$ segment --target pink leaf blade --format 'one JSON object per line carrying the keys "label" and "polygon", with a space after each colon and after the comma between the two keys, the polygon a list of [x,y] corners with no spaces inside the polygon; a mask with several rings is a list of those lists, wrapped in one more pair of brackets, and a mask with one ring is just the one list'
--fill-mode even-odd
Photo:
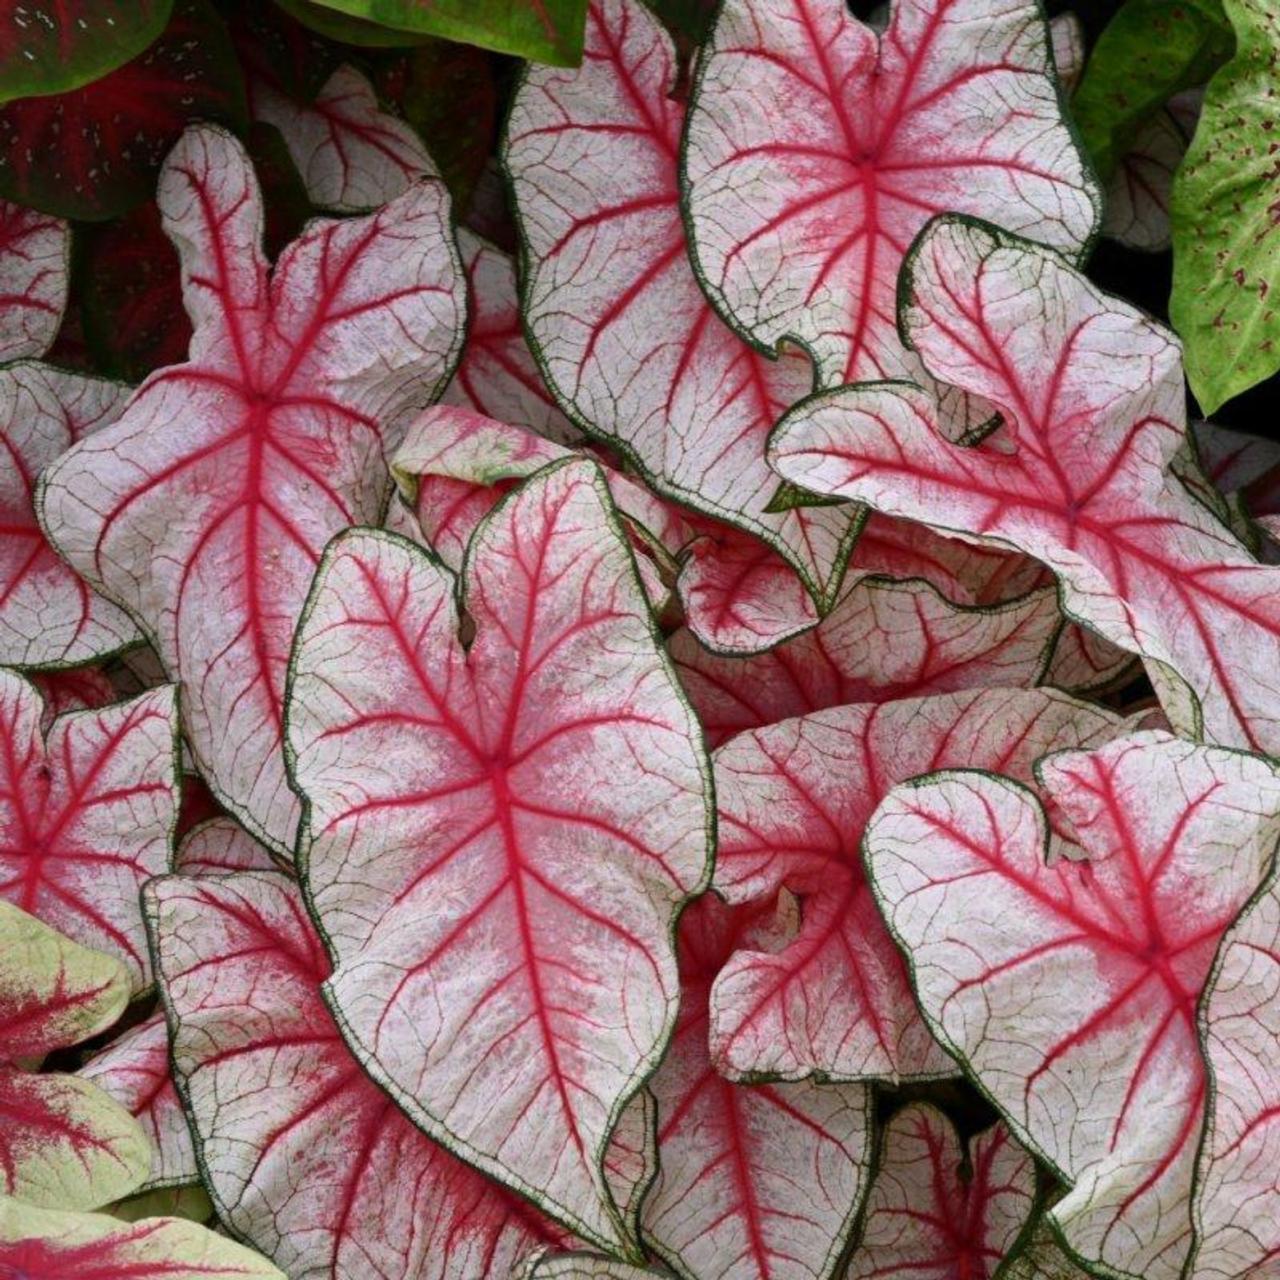
{"label": "pink leaf blade", "polygon": [[43,356],[52,345],[61,323],[67,295],[70,265],[70,227],[65,221],[0,200],[0,362]]}

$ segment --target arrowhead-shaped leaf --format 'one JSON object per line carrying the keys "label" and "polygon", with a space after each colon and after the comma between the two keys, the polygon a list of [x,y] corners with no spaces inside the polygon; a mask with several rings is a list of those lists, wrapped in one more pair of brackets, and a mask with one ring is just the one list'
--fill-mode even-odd
{"label": "arrowhead-shaped leaf", "polygon": [[869,1194],[864,1224],[845,1280],[873,1280],[910,1275],[925,1280],[990,1280],[1004,1259],[1014,1251],[1029,1226],[1036,1200],[1036,1175],[1032,1158],[1018,1146],[1002,1122],[972,1138],[964,1149],[950,1120],[933,1106],[914,1103],[894,1113],[881,1139],[881,1153],[874,1183]]}
{"label": "arrowhead-shaped leaf", "polygon": [[330,536],[353,523],[377,523],[390,484],[382,454],[412,412],[428,403],[452,371],[464,312],[460,274],[448,226],[447,196],[438,181],[422,181],[369,219],[312,222],[269,275],[260,247],[262,208],[255,176],[240,145],[220,129],[190,130],[166,163],[158,197],[169,233],[183,256],[184,296],[195,325],[189,363],[157,371],[133,396],[119,421],[63,455],[42,477],[39,501],[44,528],[76,569],[141,620],[171,676],[182,685],[186,733],[196,761],[220,802],[278,851],[290,852],[299,807],[285,780],[279,749],[285,667],[294,626],[321,551]]}
{"label": "arrowhead-shaped leaf", "polygon": [[688,262],[678,198],[678,161],[682,108],[671,95],[677,71],[671,40],[640,0],[598,0],[587,13],[587,56],[577,72],[531,67],[517,94],[509,121],[504,159],[514,187],[525,251],[524,309],[531,341],[549,384],[575,423],[626,454],[658,492],[760,537],[791,563],[817,601],[828,604],[837,588],[856,514],[847,508],[815,507],[768,511],[780,482],[765,463],[765,436],[781,412],[810,388],[809,368],[798,355],[776,362],[761,358],[731,333],[706,304]]}
{"label": "arrowhead-shaped leaf", "polygon": [[670,936],[679,906],[702,886],[708,855],[709,783],[697,725],[657,644],[633,566],[596,466],[574,459],[543,471],[496,510],[471,539],[461,607],[477,632],[469,649],[460,640],[452,576],[407,542],[385,534],[357,531],[332,544],[296,638],[287,714],[292,772],[308,806],[300,853],[310,906],[336,961],[325,992],[355,1053],[414,1119],[485,1171],[532,1197],[581,1235],[614,1249],[626,1246],[626,1232],[600,1168],[606,1144],[627,1100],[657,1064],[674,1023],[677,983]]}
{"label": "arrowhead-shaped leaf", "polygon": [[969,766],[996,769],[1030,781],[1033,762],[1046,751],[1103,742],[1117,733],[1119,717],[1054,691],[978,690],[881,704],[841,707],[751,731],[728,742],[713,755],[719,813],[719,840],[714,888],[731,902],[769,903],[783,887],[800,898],[802,922],[796,939],[783,948],[742,949],[725,964],[713,991],[711,1045],[718,1068],[738,1078],[764,1073],[784,1078],[897,1079],[952,1074],[956,1066],[935,1044],[914,1005],[903,965],[880,921],[859,856],[867,822],[891,786],[938,768]]}
{"label": "arrowhead-shaped leaf", "polygon": [[894,301],[900,263],[915,235],[935,212],[955,211],[986,218],[1066,252],[1078,252],[1091,238],[1101,204],[1091,175],[1065,121],[1041,7],[1032,0],[898,0],[880,37],[836,0],[727,0],[701,56],[690,111],[683,167],[693,250],[704,287],[720,313],[762,350],[775,350],[784,339],[799,341],[812,353],[822,386],[863,379],[920,375],[896,334]]}
{"label": "arrowhead-shaped leaf", "polygon": [[117,419],[128,396],[128,387],[102,379],[90,378],[29,361],[0,369],[0,456],[8,464],[0,467],[0,660],[7,665],[44,668],[78,664],[109,654],[138,640],[137,628],[120,608],[93,592],[50,548],[35,516],[34,489],[40,472],[76,442]]}
{"label": "arrowhead-shaped leaf", "polygon": [[871,1157],[872,1094],[862,1085],[821,1086],[811,1082],[746,1085],[732,1083],[716,1073],[707,1052],[709,992],[717,971],[737,945],[763,941],[771,931],[760,910],[731,909],[707,894],[686,911],[680,922],[681,1011],[672,1046],[652,1084],[658,1103],[660,1172],[642,1212],[646,1238],[688,1280],[822,1280],[835,1274],[865,1192]]}
{"label": "arrowhead-shaped leaf", "polygon": [[321,984],[330,972],[322,943],[307,918],[297,885],[275,872],[160,878],[146,889],[146,906],[165,1003],[171,1020],[175,1077],[190,1117],[205,1181],[222,1220],[298,1280],[356,1280],[373,1275],[393,1280],[504,1280],[514,1263],[534,1246],[564,1242],[564,1235],[521,1199],[488,1182],[414,1127],[390,1098],[369,1080],[321,999]]}
{"label": "arrowhead-shaped leaf", "polygon": [[20,676],[0,670],[0,897],[84,944],[120,957],[126,963],[136,992],[150,983],[150,969],[137,895],[146,879],[168,870],[179,803],[177,714],[171,685],[109,707],[70,713],[55,720],[46,737],[41,728],[42,706],[38,692]]}
{"label": "arrowhead-shaped leaf", "polygon": [[1221,936],[1259,884],[1280,837],[1280,778],[1262,758],[1185,742],[1160,733],[1142,733],[1087,752],[1060,752],[1039,763],[1038,779],[1084,847],[1088,860],[1046,860],[1046,818],[1034,793],[1009,779],[967,770],[937,774],[893,790],[868,826],[865,857],[887,923],[907,955],[919,1004],[935,1033],[1001,1109],[1015,1132],[1072,1188],[1050,1213],[1074,1254],[1111,1274],[1162,1280],[1180,1275],[1190,1244],[1192,1179],[1207,1085],[1197,1036],[1196,1007]]}
{"label": "arrowhead-shaped leaf", "polygon": [[43,355],[53,343],[63,316],[68,286],[70,246],[70,228],[64,221],[0,200],[0,362]]}
{"label": "arrowhead-shaped leaf", "polygon": [[966,448],[947,443],[937,429],[933,402],[925,393],[902,383],[871,384],[824,394],[798,407],[780,426],[773,442],[775,465],[789,481],[814,491],[867,502],[880,511],[1026,551],[1058,574],[1064,611],[1145,660],[1171,719],[1188,732],[1232,745],[1280,749],[1280,572],[1260,565],[1166,468],[1185,440],[1184,394],[1177,345],[1172,335],[1136,309],[1102,293],[1055,254],[992,228],[959,219],[940,219],[917,241],[904,276],[902,328],[935,376],[998,405],[1013,451],[985,443]]}

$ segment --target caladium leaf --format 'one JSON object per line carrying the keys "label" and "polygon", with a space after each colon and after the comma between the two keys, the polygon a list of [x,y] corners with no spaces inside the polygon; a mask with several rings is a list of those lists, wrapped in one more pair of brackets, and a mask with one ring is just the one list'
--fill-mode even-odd
{"label": "caladium leaf", "polygon": [[123,1222],[135,1222],[145,1218],[172,1217],[206,1225],[214,1222],[215,1216],[212,1204],[202,1186],[195,1184],[182,1187],[163,1188],[132,1195],[113,1203],[102,1211]]}
{"label": "caladium leaf", "polygon": [[1209,1099],[1205,1132],[1200,1152],[1194,1208],[1197,1244],[1192,1274],[1211,1280],[1265,1280],[1275,1274],[1280,1251],[1280,1113],[1276,1105],[1280,1057],[1280,893],[1274,868],[1267,882],[1225,936],[1209,979],[1201,1008],[1201,1028],[1209,1078]]}
{"label": "caladium leaf", "polygon": [[863,1280],[910,1275],[926,1280],[990,1280],[1005,1258],[1014,1252],[1031,1221],[1036,1199],[1036,1175],[1032,1158],[1018,1146],[1002,1122],[973,1137],[964,1149],[950,1120],[933,1106],[914,1103],[896,1112],[885,1129],[875,1181],[869,1194],[862,1231],[845,1280]]}
{"label": "caladium leaf", "polygon": [[70,245],[70,227],[62,220],[0,200],[0,362],[43,355],[53,343],[62,319],[68,288]]}
{"label": "caladium leaf", "polygon": [[266,80],[250,81],[250,109],[254,118],[278,128],[312,202],[322,208],[346,213],[373,210],[400,195],[423,176],[437,176],[433,162],[415,131],[404,121],[382,110],[371,84],[361,72],[346,64],[336,69],[311,102],[296,102]]}
{"label": "caladium leaf", "polygon": [[1076,13],[1068,11],[1054,16],[1049,22],[1050,41],[1055,71],[1064,91],[1069,95],[1075,88],[1083,72],[1086,59],[1086,45],[1083,24]]}
{"label": "caladium leaf", "polygon": [[232,819],[225,817],[214,817],[197,824],[185,835],[175,855],[174,870],[188,876],[197,876],[239,871],[274,871],[279,869],[268,850]]}
{"label": "caladium leaf", "polygon": [[533,1259],[515,1273],[513,1280],[652,1280],[667,1273],[636,1266],[600,1255],[583,1252],[551,1253]]}
{"label": "caladium leaf", "polygon": [[88,1214],[36,1208],[0,1197],[0,1265],[29,1280],[59,1280],[73,1276],[78,1280],[285,1280],[284,1274],[264,1259],[226,1237],[196,1223],[170,1217],[153,1217],[130,1223],[105,1214]]}
{"label": "caladium leaf", "polygon": [[95,1086],[74,1076],[27,1073],[14,1064],[35,1062],[56,1049],[70,1046],[110,1026],[123,1010],[129,995],[129,978],[119,960],[81,946],[0,899],[0,1120],[0,1205],[8,1195],[36,1205],[92,1208],[129,1193],[146,1175],[151,1156],[145,1133],[125,1110]]}
{"label": "caladium leaf", "polygon": [[150,972],[137,894],[145,880],[168,869],[178,809],[177,710],[171,685],[106,708],[69,713],[55,720],[47,736],[41,730],[42,706],[37,690],[16,674],[0,670],[0,896],[84,944],[121,957],[137,991],[149,984]]}
{"label": "caladium leaf", "polygon": [[88,4],[56,0],[51,4],[35,6],[10,0],[0,10],[0,103],[16,98],[60,93],[96,80],[141,52],[162,33],[172,8],[172,0],[110,0]]}
{"label": "caladium leaf", "polygon": [[186,304],[196,326],[188,363],[159,371],[132,396],[120,421],[64,454],[42,477],[39,502],[44,526],[73,567],[141,621],[169,673],[181,684],[187,741],[216,798],[278,852],[290,852],[299,805],[287,786],[279,751],[284,673],[294,625],[325,541],[352,523],[377,523],[390,484],[381,454],[411,413],[426,404],[447,379],[458,350],[464,303],[443,186],[425,179],[369,219],[312,222],[269,275],[259,247],[262,213],[255,176],[239,144],[224,131],[206,125],[189,130],[166,163],[158,196],[168,231],[182,254]]}
{"label": "caladium leaf", "polygon": [[29,678],[40,694],[43,706],[39,730],[47,737],[55,719],[66,712],[94,708],[100,708],[119,700],[119,695],[109,677],[101,670],[92,666],[33,674]]}
{"label": "caladium leaf", "polygon": [[575,423],[624,453],[658,492],[763,539],[795,568],[820,607],[833,601],[857,516],[846,507],[769,508],[780,484],[763,457],[766,434],[780,413],[811,386],[808,365],[799,355],[772,362],[751,351],[720,322],[703,298],[688,262],[678,198],[678,161],[682,108],[670,95],[678,73],[670,38],[640,0],[599,0],[588,10],[586,59],[575,73],[531,67],[515,98],[509,119],[504,158],[514,189],[525,252],[524,309],[530,337],[546,379]]}
{"label": "caladium leaf", "polygon": [[737,1085],[716,1074],[707,1052],[708,997],[716,972],[735,946],[769,936],[759,910],[731,909],[708,894],[687,909],[680,922],[681,1010],[671,1049],[652,1083],[659,1107],[659,1175],[642,1211],[647,1240],[681,1275],[692,1280],[816,1280],[834,1275],[866,1190],[871,1154],[872,1096],[862,1085],[819,1086],[813,1082]]}
{"label": "caladium leaf", "polygon": [[1250,504],[1263,514],[1280,508],[1280,441],[1236,431],[1205,421],[1192,423],[1191,433],[1197,458],[1209,479],[1224,496],[1245,490]]}
{"label": "caladium leaf", "polygon": [[120,608],[93,592],[51,549],[37,521],[33,493],[40,472],[76,442],[116,420],[128,396],[128,387],[103,379],[91,378],[32,362],[20,362],[0,370],[0,456],[8,464],[0,468],[0,662],[11,666],[49,668],[79,664],[108,655],[138,640],[137,628]]}
{"label": "caladium leaf", "polygon": [[142,1022],[120,1035],[85,1065],[78,1073],[80,1078],[92,1082],[125,1108],[143,1127],[150,1142],[152,1161],[149,1176],[134,1193],[198,1183],[199,1173],[186,1120],[170,1074],[169,1037],[163,1013],[159,1009]]}
{"label": "caladium leaf", "polygon": [[1261,758],[1146,731],[1090,751],[1057,753],[1040,762],[1038,780],[1084,846],[1088,859],[1045,862],[1047,819],[1034,793],[1015,782],[975,771],[943,772],[892,791],[868,826],[865,849],[869,873],[886,921],[908,957],[917,996],[931,1027],[1005,1114],[1014,1132],[1072,1188],[1049,1212],[1074,1254],[1111,1274],[1161,1280],[1181,1274],[1191,1238],[1190,1194],[1207,1090],[1197,1034],[1196,1007],[1221,936],[1256,889],[1280,837],[1280,776]]}
{"label": "caladium leaf", "polygon": [[148,198],[161,160],[190,120],[215,120],[239,127],[245,123],[243,87],[226,28],[207,0],[175,0],[173,16],[162,36],[138,56],[105,77],[72,92],[11,102],[0,107],[0,195],[62,217],[96,220],[119,214]]}
{"label": "caladium leaf", "polygon": [[990,219],[1070,254],[1081,250],[1092,236],[1101,205],[1092,177],[1065,122],[1042,12],[1033,0],[993,6],[986,0],[898,0],[880,37],[834,0],[726,0],[700,59],[690,109],[684,165],[693,251],[703,285],[719,312],[761,349],[774,350],[785,339],[801,342],[814,357],[820,384],[920,374],[895,332],[894,301],[900,263],[910,243],[932,214],[948,209]]}
{"label": "caladium leaf", "polygon": [[1028,1239],[1002,1274],[1009,1280],[1090,1280],[1091,1273],[1086,1271],[1064,1253],[1043,1215],[1033,1227]]}
{"label": "caladium leaf", "polygon": [[[347,534],[328,550],[297,635],[289,690],[288,745],[295,782],[308,801],[299,849],[310,905],[336,963],[325,992],[354,1051],[412,1118],[482,1170],[528,1195],[582,1236],[613,1250],[627,1248],[626,1229],[600,1169],[605,1145],[626,1101],[657,1064],[673,1024],[678,985],[669,935],[680,905],[702,887],[708,858],[709,780],[698,727],[655,640],[646,606],[599,472],[589,462],[570,460],[543,471],[504,502],[473,536],[464,570],[461,608],[477,632],[468,649],[459,640],[452,576],[410,544],[375,531]],[[523,1063],[515,1078],[503,1066]]]}
{"label": "caladium leaf", "polygon": [[773,443],[774,465],[792,483],[1033,555],[1059,575],[1063,610],[1119,646],[1143,656],[1171,720],[1186,731],[1228,744],[1280,749],[1280,709],[1275,672],[1280,669],[1280,574],[1259,564],[1166,468],[1185,440],[1185,402],[1177,344],[1169,333],[1136,309],[1104,294],[1055,254],[984,225],[943,217],[920,238],[905,271],[902,320],[904,332],[936,376],[996,404],[1005,420],[1011,452],[987,443],[961,448],[941,438],[932,401],[920,390],[892,382],[830,392],[798,407],[779,427]]}
{"label": "caladium leaf", "polygon": [[765,653],[749,658],[724,657],[707,651],[685,629],[673,634],[668,646],[712,747],[738,732],[829,707],[979,687],[1030,687],[1040,682],[1062,626],[1054,588],[1044,587],[1006,604],[982,607],[952,605],[929,582],[868,577],[857,581],[818,627]]}
{"label": "caladium leaf", "polygon": [[769,903],[783,887],[800,898],[802,923],[795,941],[780,949],[744,949],[726,962],[712,996],[711,1050],[718,1068],[733,1077],[901,1080],[952,1074],[957,1069],[932,1038],[914,1005],[904,967],[880,921],[859,856],[867,822],[891,786],[934,769],[967,766],[996,769],[1029,782],[1034,761],[1048,750],[1101,743],[1119,732],[1119,717],[1055,691],[981,689],[918,699],[836,708],[746,732],[718,749],[713,757],[719,814],[719,839],[714,888],[731,902]]}
{"label": "caladium leaf", "polygon": [[241,873],[202,878],[164,877],[150,884],[144,893],[163,994],[172,1027],[175,1077],[188,1110],[206,1183],[222,1220],[298,1280],[321,1277],[440,1280],[504,1280],[516,1260],[536,1246],[561,1243],[566,1237],[529,1205],[476,1173],[415,1128],[392,1101],[368,1079],[321,999],[321,985],[329,971],[321,941],[308,921],[298,888],[279,873]]}

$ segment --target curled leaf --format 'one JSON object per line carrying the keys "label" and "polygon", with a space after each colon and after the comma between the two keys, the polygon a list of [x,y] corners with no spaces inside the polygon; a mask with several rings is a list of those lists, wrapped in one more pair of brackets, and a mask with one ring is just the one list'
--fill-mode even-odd
{"label": "curled leaf", "polygon": [[61,322],[68,288],[70,245],[70,228],[64,221],[0,200],[0,362],[44,355],[52,344]]}

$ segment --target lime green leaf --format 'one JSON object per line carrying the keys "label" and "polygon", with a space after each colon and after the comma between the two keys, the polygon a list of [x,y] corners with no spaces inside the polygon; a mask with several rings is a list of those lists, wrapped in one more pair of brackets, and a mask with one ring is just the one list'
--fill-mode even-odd
{"label": "lime green leaf", "polygon": [[[587,0],[317,0],[324,7],[398,31],[435,35],[554,65],[575,66],[581,61]],[[290,4],[291,13],[301,6]]]}
{"label": "lime green leaf", "polygon": [[1195,136],[1173,183],[1170,207],[1175,268],[1169,315],[1184,344],[1187,376],[1204,415],[1211,414],[1224,402],[1280,369],[1280,323],[1272,294],[1280,281],[1280,98],[1275,95],[1280,66],[1280,2],[1276,0],[1224,0],[1238,40],[1236,55],[1211,81]]}

